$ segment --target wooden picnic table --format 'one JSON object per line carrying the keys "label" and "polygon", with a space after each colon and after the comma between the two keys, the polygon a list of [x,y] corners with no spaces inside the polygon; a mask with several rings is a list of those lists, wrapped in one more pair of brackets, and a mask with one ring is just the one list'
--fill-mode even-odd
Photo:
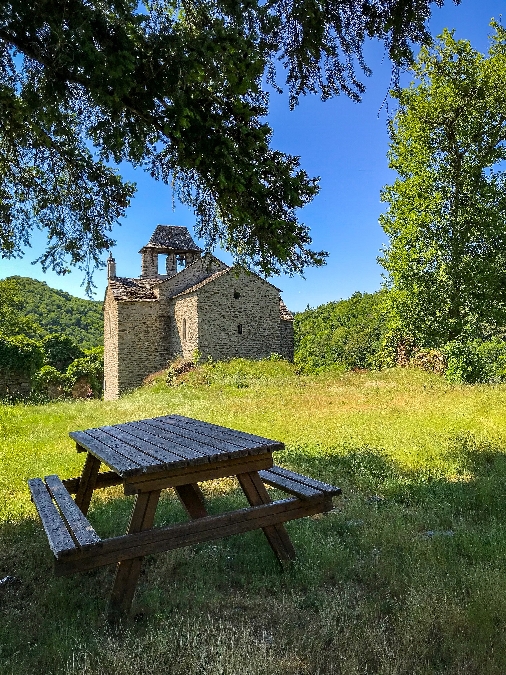
{"label": "wooden picnic table", "polygon": [[[333,509],[332,497],[342,492],[338,488],[273,465],[272,452],[285,448],[281,442],[178,415],[170,415],[69,433],[76,442],[78,451],[87,453],[82,474],[79,478],[61,480],[55,475],[29,481],[30,489],[55,557],[55,573],[61,575],[86,570],[113,563],[117,566],[110,604],[111,617],[120,616],[130,609],[141,568],[142,556],[261,528],[279,561],[283,563],[295,557],[295,552],[283,522]],[[101,540],[86,517],[94,490],[123,483],[125,495],[137,495],[126,535]],[[251,507],[213,516],[208,515],[203,494],[198,484],[204,481],[236,475]],[[173,487],[190,517],[190,522],[153,528],[154,517],[161,490]],[[295,497],[272,502],[265,484],[277,487]],[[103,463],[110,471],[100,472]]]}

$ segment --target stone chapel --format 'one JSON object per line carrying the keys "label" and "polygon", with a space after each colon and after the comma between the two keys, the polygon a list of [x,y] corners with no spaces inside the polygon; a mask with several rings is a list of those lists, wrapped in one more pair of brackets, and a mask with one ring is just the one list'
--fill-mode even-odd
{"label": "stone chapel", "polygon": [[[116,277],[116,263],[111,255],[108,261],[108,283],[104,304],[104,399],[112,400],[128,389],[140,386],[145,377],[166,367],[168,361],[178,356],[189,359],[198,351],[202,357],[223,360],[236,357],[259,359],[277,353],[289,360],[293,360],[293,318],[280,297],[280,289],[256,275],[239,266],[230,267],[197,246],[185,227],[158,224],[147,245],[141,249],[141,274],[139,278]],[[165,274],[159,274],[158,257],[166,256]]]}

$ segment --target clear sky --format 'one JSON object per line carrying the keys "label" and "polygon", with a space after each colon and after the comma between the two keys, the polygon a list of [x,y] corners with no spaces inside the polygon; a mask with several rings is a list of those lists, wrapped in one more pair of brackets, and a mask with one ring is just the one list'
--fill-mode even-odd
{"label": "clear sky", "polygon": [[[379,200],[381,187],[393,180],[394,174],[388,169],[386,155],[388,144],[386,125],[388,112],[384,104],[389,88],[391,68],[380,43],[371,43],[365,48],[366,59],[374,74],[365,80],[367,91],[361,104],[354,104],[344,96],[322,103],[317,96],[304,97],[294,111],[289,110],[286,96],[272,93],[269,120],[274,131],[273,144],[275,148],[301,157],[301,165],[311,176],[321,176],[319,196],[299,213],[301,220],[310,226],[315,250],[326,250],[330,253],[326,267],[306,270],[305,277],[274,277],[269,280],[283,290],[283,298],[290,309],[295,311],[348,297],[355,291],[372,292],[381,286],[381,268],[375,261],[386,238],[378,223],[378,217],[384,207]],[[193,235],[194,216],[186,207],[177,203],[173,211],[171,189],[156,182],[143,172],[124,166],[121,171],[124,177],[137,183],[137,192],[120,227],[114,227],[113,236],[117,243],[112,253],[116,259],[118,276],[138,277],[140,273],[139,249],[146,244],[157,223],[187,226]],[[469,39],[475,49],[487,52],[490,18],[499,20],[506,7],[505,0],[463,0],[457,8],[448,0],[442,9],[434,8],[430,28],[433,35],[439,34],[444,27],[455,28],[457,38]],[[82,275],[78,270],[64,277],[42,272],[40,266],[30,264],[42,252],[44,235],[36,232],[31,247],[22,260],[0,260],[0,278],[12,275],[30,276],[83,298]],[[102,300],[106,284],[106,270],[95,272],[96,298]],[[231,258],[217,248],[214,254],[228,263]]]}

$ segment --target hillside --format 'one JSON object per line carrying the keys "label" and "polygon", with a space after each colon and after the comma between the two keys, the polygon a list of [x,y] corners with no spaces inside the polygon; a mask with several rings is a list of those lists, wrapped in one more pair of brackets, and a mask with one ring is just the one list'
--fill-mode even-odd
{"label": "hillside", "polygon": [[68,335],[82,348],[87,348],[103,345],[103,325],[102,302],[82,299],[71,295],[63,291],[51,288],[46,283],[27,277],[13,276],[8,278],[15,286],[17,294],[23,303],[23,314],[35,322],[47,333],[62,333]]}

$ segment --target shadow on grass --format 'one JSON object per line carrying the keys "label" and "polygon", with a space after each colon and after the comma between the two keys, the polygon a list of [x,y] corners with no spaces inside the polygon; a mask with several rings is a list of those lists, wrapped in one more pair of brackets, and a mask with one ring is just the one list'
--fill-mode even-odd
{"label": "shadow on grass", "polygon": [[[332,513],[287,524],[299,560],[282,575],[260,531],[145,558],[132,619],[119,634],[111,632],[104,619],[114,572],[113,566],[66,578],[52,577],[52,559],[39,521],[1,525],[0,578],[9,576],[15,579],[0,585],[0,673],[29,673],[41,668],[50,673],[272,673],[506,673],[506,576],[503,569],[506,552],[506,519],[504,512],[506,457],[502,449],[464,435],[453,438],[448,449],[449,477],[435,471],[406,472],[382,452],[369,448],[350,448],[345,452],[299,447],[286,450],[278,463],[342,487],[343,495]],[[101,537],[123,533],[133,502],[113,493],[109,500],[95,499],[89,516]],[[210,512],[219,513],[246,505],[240,490],[230,487],[210,500]],[[186,519],[178,500],[167,491],[158,506],[157,525]]]}

